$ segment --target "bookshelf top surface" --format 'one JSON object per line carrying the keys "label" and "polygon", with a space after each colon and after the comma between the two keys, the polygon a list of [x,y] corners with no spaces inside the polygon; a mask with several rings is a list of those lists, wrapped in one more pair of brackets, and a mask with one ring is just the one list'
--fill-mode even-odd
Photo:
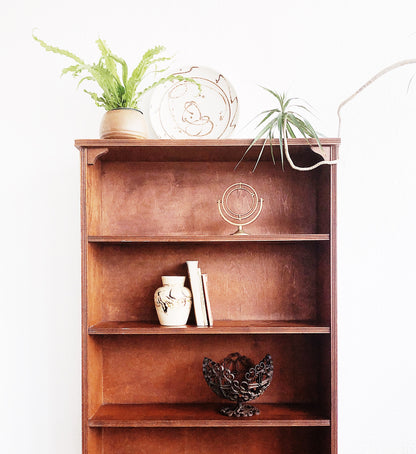
{"label": "bookshelf top surface", "polygon": [[[83,139],[75,141],[75,146],[83,153],[87,153],[88,164],[94,164],[98,158],[103,161],[147,161],[160,162],[165,161],[216,162],[237,162],[244,156],[244,161],[256,161],[264,145],[264,141],[262,138],[252,145],[253,139],[194,140],[142,139],[143,140],[123,139],[102,140],[98,139]],[[288,139],[291,154],[298,157],[300,164],[304,161],[308,166],[325,156],[329,159],[337,159],[337,149],[340,142],[339,138],[329,139],[325,138],[320,140],[322,148],[319,148],[316,140],[296,139]],[[275,138],[272,142],[273,153],[278,162],[280,158],[280,141]],[[262,154],[262,160],[271,161],[271,146],[268,140]],[[316,152],[311,154],[311,148]],[[250,146],[250,150],[246,152]]]}
{"label": "bookshelf top surface", "polygon": [[[101,139],[81,139],[75,140],[75,146],[79,149],[86,147],[103,147],[112,148],[123,147],[138,148],[136,147],[145,148],[160,147],[164,148],[203,147],[212,148],[227,147],[248,147],[252,143],[253,139],[247,138],[239,139],[221,139],[215,140],[201,139],[183,140],[167,139],[109,139],[105,140]],[[316,140],[308,140],[299,138],[288,139],[289,146],[317,146]],[[321,145],[330,146],[340,145],[341,138],[320,138]],[[262,147],[264,139],[260,139],[253,147]],[[271,144],[278,146],[280,140],[274,138]]]}

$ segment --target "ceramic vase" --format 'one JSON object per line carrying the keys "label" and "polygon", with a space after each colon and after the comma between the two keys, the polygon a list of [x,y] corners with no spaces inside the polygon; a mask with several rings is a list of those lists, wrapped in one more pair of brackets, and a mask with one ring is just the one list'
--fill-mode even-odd
{"label": "ceramic vase", "polygon": [[159,288],[155,291],[154,298],[155,305],[160,324],[166,326],[175,326],[186,325],[190,312],[192,301],[192,293],[188,288],[184,287],[185,277],[183,276],[162,276],[162,282],[163,286]]}
{"label": "ceramic vase", "polygon": [[103,116],[100,127],[100,139],[144,139],[148,137],[146,124],[143,113],[137,109],[127,108],[121,108],[108,111]]}

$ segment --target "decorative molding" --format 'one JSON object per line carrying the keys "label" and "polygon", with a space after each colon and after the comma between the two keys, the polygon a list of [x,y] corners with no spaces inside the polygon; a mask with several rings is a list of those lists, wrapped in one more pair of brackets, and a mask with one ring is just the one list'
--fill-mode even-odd
{"label": "decorative molding", "polygon": [[326,146],[322,146],[321,148],[317,146],[311,146],[311,150],[316,153],[323,157],[324,160],[327,161],[331,160],[331,147]]}
{"label": "decorative molding", "polygon": [[97,159],[101,156],[109,152],[109,148],[88,148],[87,151],[87,161],[88,165],[94,165]]}

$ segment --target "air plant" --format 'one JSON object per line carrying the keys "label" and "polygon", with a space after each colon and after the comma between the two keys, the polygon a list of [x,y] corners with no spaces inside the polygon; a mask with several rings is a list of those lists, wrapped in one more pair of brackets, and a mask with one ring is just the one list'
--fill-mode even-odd
{"label": "air plant", "polygon": [[33,38],[47,51],[62,55],[73,60],[74,64],[63,69],[62,74],[71,73],[74,78],[80,78],[78,86],[85,81],[92,81],[97,83],[102,92],[101,94],[84,90],[94,101],[97,106],[110,110],[120,108],[130,108],[137,109],[138,101],[146,92],[159,85],[172,80],[184,80],[199,84],[192,79],[173,74],[159,79],[153,83],[139,91],[139,87],[142,83],[144,78],[151,73],[158,73],[166,71],[167,67],[162,69],[157,68],[157,63],[169,61],[172,57],[162,57],[158,56],[166,49],[162,46],[157,46],[144,53],[139,63],[129,76],[127,62],[113,53],[102,39],[98,39],[96,42],[101,54],[97,63],[88,64],[71,52],[47,44],[32,33]]}
{"label": "air plant", "polygon": [[258,140],[264,137],[264,141],[253,170],[254,173],[260,160],[267,143],[269,142],[272,159],[274,164],[276,163],[272,144],[272,139],[278,136],[279,140],[282,169],[284,169],[284,155],[291,166],[294,170],[304,171],[311,170],[325,164],[333,164],[338,161],[321,161],[309,167],[299,167],[295,165],[290,155],[287,139],[296,137],[296,133],[300,133],[305,139],[315,139],[320,149],[322,149],[320,141],[317,133],[309,121],[297,111],[301,109],[310,112],[310,111],[302,102],[299,98],[288,98],[285,93],[280,94],[268,88],[262,87],[276,98],[278,102],[278,106],[276,108],[264,111],[260,113],[263,117],[256,127],[261,129],[241,158],[236,167],[240,164],[248,152]]}

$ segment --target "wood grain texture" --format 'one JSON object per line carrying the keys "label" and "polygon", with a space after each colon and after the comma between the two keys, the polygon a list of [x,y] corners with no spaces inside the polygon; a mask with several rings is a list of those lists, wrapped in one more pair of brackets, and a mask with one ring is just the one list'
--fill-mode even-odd
{"label": "wood grain texture", "polygon": [[98,260],[102,271],[102,282],[100,288],[102,295],[102,321],[118,320],[123,321],[157,321],[153,300],[154,291],[160,286],[160,275],[187,275],[185,261],[197,259],[202,270],[210,276],[210,297],[214,317],[219,320],[316,320],[318,311],[316,266],[318,259],[317,245],[312,242],[301,243],[281,244],[246,243],[242,249],[238,243],[212,244],[170,244],[168,249],[164,244],[157,243],[147,244],[89,244],[97,249]]}
{"label": "wood grain texture", "polygon": [[85,207],[86,215],[86,223],[85,228],[89,235],[100,235],[102,226],[101,218],[102,214],[102,209],[101,202],[102,194],[101,161],[98,161],[94,167],[88,166],[84,173],[88,175],[88,177],[85,182],[86,190],[86,203]]}
{"label": "wood grain texture", "polygon": [[317,247],[319,251],[317,262],[316,272],[318,285],[317,286],[317,300],[319,301],[317,318],[326,324],[331,325],[331,247],[330,242],[321,243]]}
{"label": "wood grain texture", "polygon": [[149,454],[153,453],[162,454],[208,454],[229,452],[231,453],[260,454],[329,454],[328,445],[329,427],[273,427],[269,428],[261,427],[244,427],[174,428],[165,427],[161,428],[103,428],[103,454]]}
{"label": "wood grain texture", "polygon": [[286,169],[284,173],[271,165],[260,167],[253,174],[251,164],[243,163],[235,173],[229,163],[218,162],[102,162],[102,175],[101,179],[102,193],[102,235],[115,235],[160,236],[181,235],[228,236],[237,229],[222,219],[218,211],[217,202],[222,196],[227,187],[241,181],[254,187],[260,197],[264,198],[263,210],[256,221],[244,229],[253,235],[302,234],[330,233],[328,231],[318,232],[320,214],[317,210],[317,179],[320,172],[298,172]]}
{"label": "wood grain texture", "polygon": [[[80,149],[85,148],[91,156],[88,161],[93,161],[96,155],[95,148],[108,148],[109,152],[99,159],[107,161],[151,161],[156,162],[177,161],[228,162],[233,163],[232,169],[251,144],[253,139],[197,140],[106,140],[85,140],[75,140],[75,146]],[[317,145],[316,141],[301,139],[289,139],[290,152],[295,164],[309,165],[323,159],[310,150],[310,145]],[[245,157],[245,161],[255,162],[263,143],[263,139],[254,144]],[[321,143],[327,154],[327,149],[333,150],[336,145],[340,143],[339,139],[330,139],[322,138]],[[270,147],[267,145],[261,161],[271,161]],[[275,154],[279,160],[279,139],[272,141]]]}
{"label": "wood grain texture", "polygon": [[268,353],[272,356],[274,363],[274,375],[270,387],[256,402],[271,403],[291,403],[318,404],[321,393],[320,368],[323,360],[322,355],[323,346],[331,341],[326,334],[296,335],[262,335],[252,334],[219,336],[203,335],[193,336],[176,334],[167,336],[154,335],[138,336],[103,336],[99,339],[102,343],[103,355],[103,403],[173,403],[218,402],[219,398],[209,389],[202,375],[202,362],[205,356],[218,362],[231,353],[238,352],[250,358],[257,364]]}
{"label": "wood grain texture", "polygon": [[280,234],[276,235],[259,235],[237,236],[227,235],[229,236],[211,235],[171,235],[143,236],[129,235],[107,236],[89,236],[87,240],[91,243],[225,243],[229,242],[246,243],[256,243],[260,242],[269,243],[285,242],[324,241],[329,241],[331,235],[327,234]]}
{"label": "wood grain texture", "polygon": [[[81,229],[81,308],[82,340],[82,450],[83,454],[87,454],[89,450],[88,447],[88,431],[87,427],[88,419],[88,394],[89,389],[88,376],[88,350],[87,348],[88,336],[84,334],[88,327],[87,312],[88,301],[87,294],[88,271],[87,262],[87,249],[88,245],[87,238],[88,234],[87,227],[88,222],[87,217],[87,179],[87,152],[81,147],[80,160],[80,207]],[[95,451],[91,448],[90,452],[91,454]]]}
{"label": "wood grain texture", "polygon": [[89,427],[263,427],[272,426],[276,427],[287,426],[316,426],[330,426],[330,420],[314,408],[309,406],[261,404],[257,405],[260,411],[259,415],[246,418],[232,418],[219,414],[217,410],[228,403],[220,404],[187,404],[125,405],[102,405],[97,412],[89,421]]}
{"label": "wood grain texture", "polygon": [[97,214],[92,212],[92,201],[96,196],[99,183],[96,177],[99,172],[100,164],[88,174],[88,167],[86,150],[81,150],[81,189],[80,193],[81,201],[81,264],[82,272],[81,287],[82,309],[82,428],[82,446],[83,454],[102,454],[102,438],[96,431],[88,430],[88,418],[96,412],[102,401],[102,350],[94,340],[87,335],[87,326],[95,320],[101,318],[101,313],[96,314],[92,317],[88,316],[91,312],[100,311],[101,307],[94,303],[94,297],[96,293],[96,288],[93,284],[96,280],[97,262],[91,255],[92,251],[88,244],[88,234],[93,232],[89,230],[98,226]]}
{"label": "wood grain texture", "polygon": [[[332,329],[331,336],[331,355],[327,369],[330,376],[331,387],[330,391],[331,409],[331,418],[332,422],[331,429],[331,454],[337,454],[338,450],[338,380],[337,325],[337,168],[336,166],[331,169],[330,187],[331,195],[329,203],[331,216],[330,221],[331,251],[330,249],[330,270],[328,274],[331,288],[330,295],[331,325]],[[331,146],[332,160],[339,155],[339,144]],[[329,366],[331,370],[329,373]]]}
{"label": "wood grain texture", "polygon": [[[192,148],[201,149],[205,147],[217,149],[235,147],[242,148],[247,147],[252,143],[253,139],[249,138],[236,138],[218,140],[214,139],[110,139],[106,140],[100,139],[79,139],[75,140],[75,146],[79,149],[83,148],[108,147],[106,148],[122,147],[126,149],[131,148],[173,148],[177,148],[182,149],[187,147]],[[287,143],[291,146],[302,146],[317,145],[315,139],[289,138]],[[320,138],[321,145],[337,145],[341,143],[341,138]],[[260,140],[253,146],[260,148],[264,141]],[[280,140],[272,139],[273,146],[278,146]],[[337,159],[332,156],[331,159]]]}
{"label": "wood grain texture", "polygon": [[323,334],[330,333],[330,327],[315,322],[259,320],[253,321],[246,320],[242,321],[236,320],[228,321],[218,320],[214,320],[214,326],[205,326],[187,325],[182,327],[176,326],[162,326],[158,323],[144,322],[123,322],[117,321],[101,322],[90,327],[87,332],[91,335],[160,335],[183,334],[195,335],[242,334]]}
{"label": "wood grain texture", "polygon": [[88,165],[94,165],[99,157],[104,155],[108,153],[109,149],[104,147],[96,147],[98,148],[93,148],[88,150]]}

